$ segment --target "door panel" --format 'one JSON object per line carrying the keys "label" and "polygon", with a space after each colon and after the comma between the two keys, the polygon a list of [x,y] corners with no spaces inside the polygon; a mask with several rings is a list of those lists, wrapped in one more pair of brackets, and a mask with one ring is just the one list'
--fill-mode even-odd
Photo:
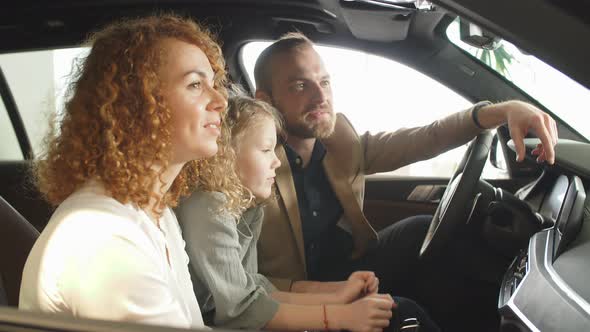
{"label": "door panel", "polygon": [[[405,218],[417,215],[433,215],[449,180],[442,178],[404,177],[395,177],[384,175],[373,175],[366,178],[365,189],[364,212],[367,218],[375,229],[379,230]],[[513,193],[528,182],[528,179],[497,179],[499,180],[485,180],[494,186]]]}
{"label": "door panel", "polygon": [[367,218],[375,229],[379,230],[395,222],[411,216],[428,214],[426,215],[431,215],[435,212],[438,202],[436,202],[436,192],[444,192],[448,179],[410,177],[402,177],[380,176],[373,176],[367,177],[366,184],[364,206],[364,212]]}

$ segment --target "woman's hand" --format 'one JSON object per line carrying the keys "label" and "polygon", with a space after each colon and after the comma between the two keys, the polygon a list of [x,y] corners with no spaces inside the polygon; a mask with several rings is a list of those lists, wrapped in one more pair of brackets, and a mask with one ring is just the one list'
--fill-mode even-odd
{"label": "woman's hand", "polygon": [[335,303],[347,304],[369,294],[377,293],[379,281],[373,272],[369,271],[356,271],[349,276],[348,280],[344,281],[336,292],[335,295],[336,298]]}
{"label": "woman's hand", "polygon": [[340,287],[334,294],[334,303],[341,304],[347,304],[352,302],[360,298],[364,295],[365,284],[363,280],[357,279],[350,279],[346,281],[343,281]]}
{"label": "woman's hand", "polygon": [[372,271],[356,271],[350,275],[348,281],[357,279],[363,281],[365,286],[363,291],[365,295],[374,294],[378,292],[379,286],[379,280]]}
{"label": "woman's hand", "polygon": [[328,306],[326,310],[326,316],[330,329],[340,329],[349,330],[355,332],[380,332],[390,324],[390,320],[393,314],[392,309],[396,306],[391,296],[387,294],[371,294],[350,304],[341,306]]}

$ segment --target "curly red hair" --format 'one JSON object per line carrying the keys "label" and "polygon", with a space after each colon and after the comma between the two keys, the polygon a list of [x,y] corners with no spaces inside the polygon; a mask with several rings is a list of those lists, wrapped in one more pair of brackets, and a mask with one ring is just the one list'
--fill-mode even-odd
{"label": "curly red hair", "polygon": [[44,154],[35,165],[37,186],[51,204],[58,205],[88,180],[97,178],[114,198],[123,203],[131,202],[143,208],[147,207],[151,198],[156,198],[162,208],[164,204],[175,207],[180,196],[188,194],[194,186],[200,183],[211,189],[222,191],[236,184],[238,177],[227,171],[233,164],[228,158],[226,142],[229,138],[227,130],[223,131],[217,156],[205,161],[191,161],[185,165],[164,197],[158,197],[152,190],[162,171],[156,172],[151,165],[160,164],[167,166],[171,153],[171,131],[170,126],[171,112],[161,94],[161,83],[157,74],[166,52],[160,45],[160,41],[166,38],[174,38],[198,46],[206,55],[214,72],[214,88],[227,97],[225,64],[219,45],[211,34],[203,27],[191,20],[172,15],[158,15],[114,23],[90,36],[88,42],[91,46],[90,53],[77,68],[69,90],[70,97],[58,129],[53,131],[47,140]]}

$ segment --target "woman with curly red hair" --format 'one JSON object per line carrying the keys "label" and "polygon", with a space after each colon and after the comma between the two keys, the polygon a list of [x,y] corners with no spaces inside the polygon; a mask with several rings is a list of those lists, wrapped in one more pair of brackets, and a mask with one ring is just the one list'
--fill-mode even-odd
{"label": "woman with curly red hair", "polygon": [[70,87],[70,97],[59,125],[48,140],[45,153],[36,164],[35,173],[38,187],[50,203],[59,205],[28,257],[23,274],[19,307],[28,310],[68,313],[78,317],[112,320],[123,320],[184,327],[203,327],[203,322],[187,268],[188,258],[178,223],[169,207],[175,206],[180,196],[188,194],[195,185],[228,193],[230,207],[241,199],[233,188],[238,183],[226,150],[227,131],[221,124],[226,110],[225,67],[219,46],[207,31],[193,21],[169,15],[162,15],[124,21],[113,24],[92,35],[90,53],[79,67]]}

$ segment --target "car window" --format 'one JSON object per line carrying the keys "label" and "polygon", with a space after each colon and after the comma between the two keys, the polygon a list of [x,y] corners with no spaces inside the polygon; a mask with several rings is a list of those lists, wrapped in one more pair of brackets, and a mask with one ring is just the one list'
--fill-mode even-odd
{"label": "car window", "polygon": [[484,50],[469,45],[460,39],[459,22],[457,18],[447,29],[447,36],[450,41],[505,78],[510,81],[576,130],[576,131],[590,141],[590,122],[586,121],[587,115],[583,110],[590,102],[590,90],[576,82],[564,74],[533,56],[525,54],[512,44],[504,40],[500,41],[499,47],[495,50]]}
{"label": "car window", "polygon": [[[316,46],[331,76],[334,99],[334,109],[338,112],[345,114],[359,134],[366,132],[394,131],[401,128],[426,125],[449,114],[468,108],[472,103],[450,89],[420,72],[392,60],[358,51],[349,49],[321,46]],[[466,146],[461,146],[429,160],[415,163],[385,174],[395,176],[450,177],[466,150]],[[241,53],[242,61],[250,81],[254,81],[253,70],[256,59],[269,42],[251,42],[244,47]],[[489,164],[484,171],[484,177],[489,178],[506,177],[506,172],[494,168]]]}
{"label": "car window", "polygon": [[17,138],[6,109],[2,99],[0,99],[0,142],[3,142],[0,145],[0,161],[23,160],[23,155],[20,148]]}
{"label": "car window", "polygon": [[[43,139],[47,132],[51,119],[56,119],[55,115],[60,114],[63,107],[64,95],[71,69],[75,59],[86,54],[87,48],[66,49],[0,54],[0,66],[4,72],[5,76],[14,98],[31,144],[35,156],[39,154]],[[6,160],[23,159],[15,136],[15,142],[3,140],[1,158]],[[0,137],[9,136],[14,133],[10,121],[3,121],[5,116],[8,120],[6,111],[3,104],[1,113],[2,120]],[[18,152],[18,156],[11,152],[14,148]]]}

